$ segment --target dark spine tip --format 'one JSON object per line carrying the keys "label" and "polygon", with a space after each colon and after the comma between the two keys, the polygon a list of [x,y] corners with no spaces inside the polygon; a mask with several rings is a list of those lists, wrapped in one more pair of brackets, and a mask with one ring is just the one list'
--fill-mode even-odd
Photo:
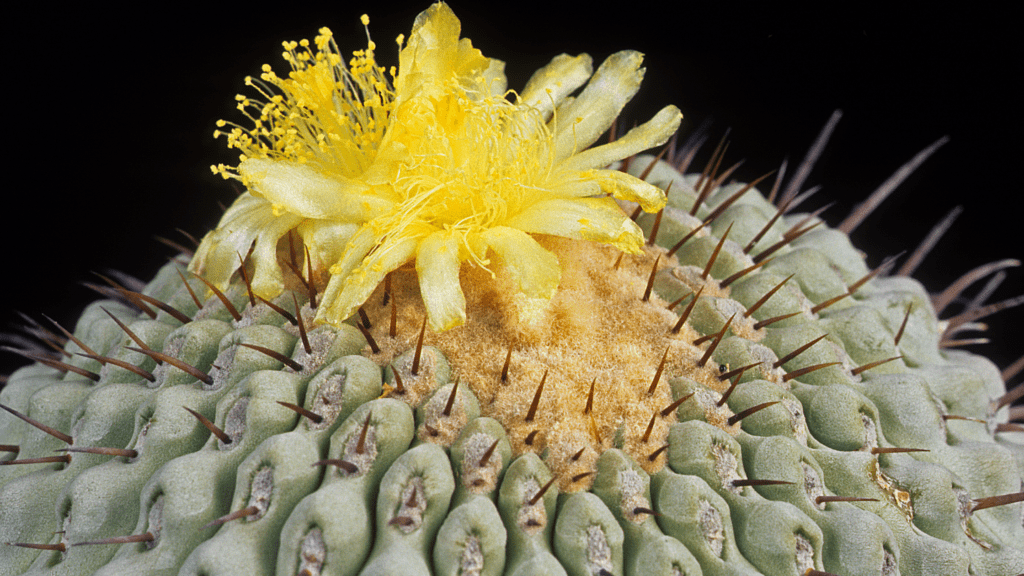
{"label": "dark spine tip", "polygon": [[942,417],[943,420],[966,420],[969,422],[977,422],[981,424],[986,422],[980,418],[973,418],[970,416],[962,416],[958,414],[943,414]]}
{"label": "dark spine tip", "polygon": [[296,325],[297,321],[294,315],[271,301],[257,295],[256,298],[260,300],[264,304],[283,317],[292,325]]}
{"label": "dark spine tip", "polygon": [[127,289],[123,286],[105,275],[93,272],[94,275],[100,278],[120,295],[125,300],[152,319],[155,319],[157,315],[152,309],[148,307],[144,301],[136,296],[137,293]]}
{"label": "dark spine tip", "polygon": [[718,204],[712,212],[705,219],[706,222],[712,222],[747,192],[776,171],[773,170],[761,176],[749,183],[745,185],[736,192],[732,194],[725,200]]}
{"label": "dark spine tip", "polygon": [[899,355],[860,366],[851,370],[851,373],[856,376],[864,372],[865,371],[890,362],[904,358],[900,355]]}
{"label": "dark spine tip", "polygon": [[800,377],[818,370],[833,366],[842,364],[842,362],[833,362],[821,363],[813,365],[787,373],[782,378],[783,382],[787,382],[790,380]]}
{"label": "dark spine tip", "polygon": [[595,391],[596,381],[596,376],[592,381],[589,391],[586,404],[583,413],[585,415],[589,415],[592,411],[593,407],[593,403]]}
{"label": "dark spine tip", "polygon": [[594,471],[587,471],[589,472],[584,472],[576,475],[571,478],[571,483],[575,483],[589,476],[595,475],[597,473]]}
{"label": "dark spine tip", "polygon": [[508,375],[508,371],[509,371],[512,353],[512,348],[510,344],[506,357],[500,376],[500,381],[503,383],[507,382]]}
{"label": "dark spine tip", "polygon": [[221,525],[228,522],[254,515],[260,512],[258,506],[251,506],[228,514],[210,522],[200,528],[202,530],[215,526]]}
{"label": "dark spine tip", "polygon": [[73,444],[73,438],[69,435],[55,429],[29,417],[5,405],[0,404],[0,408],[10,413],[36,428],[70,445]]}
{"label": "dark spine tip", "polygon": [[205,284],[221,302],[236,322],[242,319],[241,315],[233,304],[222,291],[217,288],[211,283],[201,276],[197,274],[192,274]]}
{"label": "dark spine tip", "polygon": [[667,256],[671,257],[673,255],[684,246],[686,242],[690,239],[706,226],[707,222],[703,222],[685,235],[674,245],[667,251]]}
{"label": "dark spine tip", "polygon": [[452,390],[446,402],[446,404],[441,414],[446,418],[450,416],[452,411],[458,390],[459,381],[457,377],[452,386]]}
{"label": "dark spine tip", "polygon": [[734,377],[741,377],[744,372],[759,365],[762,362],[755,362],[723,373],[718,376],[719,381],[723,382],[729,380]]}
{"label": "dark spine tip", "polygon": [[825,338],[828,334],[824,334],[801,346],[791,352],[782,358],[778,360],[773,364],[773,368],[778,368],[782,366],[787,362],[791,360]]}
{"label": "dark spine tip", "polygon": [[343,470],[349,474],[356,474],[359,470],[358,466],[352,463],[342,459],[326,459],[314,463],[311,467],[334,466]]}
{"label": "dark spine tip", "polygon": [[801,229],[796,228],[801,225],[798,224],[784,235],[783,239],[759,253],[752,259],[756,263],[761,262],[782,248],[823,223],[820,221],[816,223]]}
{"label": "dark spine tip", "polygon": [[712,268],[731,230],[733,223],[730,223],[725,232],[720,239],[712,253],[701,275],[701,278],[706,280],[709,276]]}
{"label": "dark spine tip", "polygon": [[300,336],[301,341],[304,349],[307,354],[312,354],[312,349],[304,323],[301,312],[301,308],[298,303],[297,298],[293,292],[292,294],[296,312],[296,321]]}
{"label": "dark spine tip", "polygon": [[719,284],[720,288],[724,289],[741,278],[763,266],[773,259],[769,258],[745,268],[722,280]]}
{"label": "dark spine tip", "polygon": [[357,312],[364,327],[368,329],[372,327],[372,324],[364,308],[361,306],[357,308]]}
{"label": "dark spine tip", "polygon": [[703,202],[710,191],[710,187],[706,185],[713,177],[720,163],[720,155],[724,157],[724,148],[728,147],[727,140],[729,131],[728,128],[719,141],[710,158],[706,164],[697,182],[694,187],[699,193],[690,212],[690,216],[695,216],[700,206]]}
{"label": "dark spine tip", "polygon": [[733,425],[741,421],[745,418],[773,405],[781,403],[779,401],[772,401],[756,405],[732,416],[727,421],[728,425]]}
{"label": "dark spine tip", "polygon": [[668,146],[665,146],[650,163],[638,177],[641,180],[647,181],[646,180],[650,173],[660,160],[661,160],[668,150]]}
{"label": "dark spine tip", "polygon": [[17,542],[5,542],[4,545],[40,550],[66,552],[66,547],[64,543],[50,544],[41,544]]}
{"label": "dark spine tip", "polygon": [[535,505],[544,495],[548,490],[555,482],[557,480],[557,476],[553,476],[544,486],[542,486],[534,496],[527,501],[527,505],[531,506]]}
{"label": "dark spine tip", "polygon": [[356,322],[355,326],[360,332],[370,347],[372,354],[379,354],[381,350],[375,340],[370,333],[367,327],[360,322]]}
{"label": "dark spine tip", "polygon": [[149,349],[127,347],[127,349],[145,354],[153,358],[160,363],[166,363],[186,373],[207,385],[211,385],[215,382],[210,375],[202,371],[197,368],[169,355]]}
{"label": "dark spine tip", "polygon": [[405,395],[405,388],[398,369],[392,365],[392,373],[394,377],[395,383],[395,394],[401,395]]}
{"label": "dark spine tip", "polygon": [[295,412],[316,424],[322,423],[324,419],[323,416],[296,404],[283,401],[277,401],[277,403]]}
{"label": "dark spine tip", "polygon": [[183,284],[197,308],[202,308],[202,303],[197,296],[191,286],[188,282],[181,270],[176,267],[175,266],[175,270],[181,279]]}
{"label": "dark spine tip", "polygon": [[972,502],[973,504],[971,509],[972,513],[982,509],[1011,504],[1024,501],[1024,491],[1020,492],[975,499]]}
{"label": "dark spine tip", "polygon": [[645,432],[641,438],[641,443],[647,443],[651,434],[658,415],[658,411],[655,411],[650,420]]}
{"label": "dark spine tip", "polygon": [[645,290],[642,299],[643,302],[648,302],[650,298],[655,280],[659,262],[660,262],[660,255],[658,255],[655,260],[645,288]]}
{"label": "dark spine tip", "polygon": [[43,317],[47,319],[52,324],[69,340],[73,342],[87,354],[96,354],[96,352],[89,347],[83,342],[50,317],[44,314]]}
{"label": "dark spine tip", "polygon": [[131,294],[135,297],[163,311],[185,325],[193,320],[185,314],[173,307],[157,299],[141,293],[132,291]]}
{"label": "dark spine tip", "polygon": [[662,376],[670,348],[666,348],[662,358],[657,368],[651,384],[647,391],[647,395],[649,396],[653,395]]}
{"label": "dark spine tip", "polygon": [[180,243],[162,236],[154,236],[153,238],[158,242],[172,249],[190,259],[194,256],[194,251]]}
{"label": "dark spine tip", "polygon": [[497,438],[489,447],[484,453],[481,457],[478,463],[478,467],[482,468],[486,466],[501,440],[500,438]]}
{"label": "dark spine tip", "polygon": [[237,345],[254,350],[282,363],[296,372],[301,372],[304,370],[304,366],[300,363],[285,355],[275,350],[262,346],[245,343],[238,343]]}
{"label": "dark spine tip", "polygon": [[[664,212],[664,208],[660,209],[656,215],[655,220],[652,226],[650,235],[647,241],[647,246],[653,246],[655,242],[661,223]],[[671,186],[671,181],[669,184],[669,189]],[[667,189],[666,192],[667,195]]]}
{"label": "dark spine tip", "polygon": [[744,317],[748,318],[758,309],[763,305],[779,290],[791,279],[796,275],[792,274],[771,289],[744,313]]}
{"label": "dark spine tip", "polygon": [[902,453],[919,452],[927,452],[931,450],[920,448],[889,447],[872,447],[871,453],[875,455],[882,454]]}
{"label": "dark spine tip", "polygon": [[107,538],[105,539],[91,541],[81,542],[71,544],[72,547],[79,546],[101,545],[118,544],[134,543],[151,542],[155,540],[155,536],[152,533],[148,532],[140,535],[133,535]]}
{"label": "dark spine tip", "polygon": [[96,360],[103,364],[111,364],[130,371],[152,383],[156,381],[155,377],[152,373],[145,370],[128,362],[113,358],[91,354],[87,354],[79,353],[80,356]]}
{"label": "dark spine tip", "polygon": [[231,444],[233,440],[230,436],[202,414],[186,406],[181,406],[191,414],[205,427],[220,440],[225,444]]}
{"label": "dark spine tip", "polygon": [[842,300],[852,295],[852,292],[848,291],[844,293],[824,301],[816,305],[811,308],[811,313],[816,314],[821,311]]}
{"label": "dark spine tip", "polygon": [[684,402],[694,396],[695,392],[691,392],[691,393],[684,396],[675,401],[664,409],[660,413],[662,417],[667,417],[674,411]]}
{"label": "dark spine tip", "polygon": [[663,453],[670,448],[670,444],[665,444],[659,448],[654,451],[647,457],[648,461],[653,462]]}
{"label": "dark spine tip", "polygon": [[777,316],[760,321],[754,324],[753,327],[755,330],[759,330],[772,324],[776,322],[790,318],[802,314],[801,311],[791,313]]}
{"label": "dark spine tip", "polygon": [[308,274],[308,280],[306,284],[308,291],[308,296],[311,309],[316,309],[317,305],[317,291],[312,277],[313,275],[310,252],[308,246],[304,246],[306,263]]}
{"label": "dark spine tip", "polygon": [[540,431],[535,429],[528,434],[524,440],[524,442],[528,447],[533,445],[537,435]]}
{"label": "dark spine tip", "polygon": [[533,422],[535,415],[539,408],[539,404],[541,396],[546,380],[548,372],[546,369],[539,384],[524,421],[527,422]]}
{"label": "dark spine tip", "polygon": [[71,461],[71,454],[66,454],[61,456],[57,456],[33,458],[29,458],[18,460],[14,460],[0,461],[0,466],[31,464],[39,464],[58,463],[69,464]]}
{"label": "dark spine tip", "polygon": [[685,310],[676,323],[671,331],[672,334],[678,334],[684,324],[688,319],[697,301],[700,297],[705,286],[701,286],[693,295],[693,297]]}
{"label": "dark spine tip", "polygon": [[703,368],[710,359],[727,332],[735,316],[734,313],[727,321],[721,330],[714,337],[714,339],[700,360],[698,361],[697,366]]}
{"label": "dark spine tip", "polygon": [[372,415],[372,410],[367,415],[362,426],[355,450],[356,453],[362,455],[365,451],[365,444],[368,431]]}
{"label": "dark spine tip", "polygon": [[131,449],[112,448],[102,447],[81,447],[79,448],[67,448],[55,450],[59,452],[69,452],[86,453],[102,455],[122,457],[130,459],[136,458],[138,455],[138,451]]}
{"label": "dark spine tip", "polygon": [[418,376],[420,364],[421,356],[427,321],[427,317],[424,316],[417,342],[417,346],[415,351],[411,371],[412,376]]}

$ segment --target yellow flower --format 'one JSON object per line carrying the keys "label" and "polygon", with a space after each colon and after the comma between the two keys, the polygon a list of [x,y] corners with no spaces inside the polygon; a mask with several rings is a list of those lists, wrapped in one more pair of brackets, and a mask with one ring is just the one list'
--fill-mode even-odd
{"label": "yellow flower", "polygon": [[613,199],[636,201],[647,211],[657,211],[666,203],[662,190],[605,165],[665,142],[678,127],[682,115],[672,105],[613,143],[589,148],[610,125],[638,89],[643,73],[640,54],[629,50],[612,55],[593,73],[590,56],[560,55],[534,74],[522,92],[507,99],[503,63],[483,56],[467,39],[459,39],[460,23],[445,3],[436,4],[417,17],[407,44],[401,50],[393,88],[374,59],[372,42],[344,68],[328,30],[322,29],[313,55],[305,43],[286,43],[286,60],[294,67],[287,80],[276,77],[265,65],[261,83],[253,82],[266,102],[239,97],[255,128],[232,127],[227,143],[243,152],[238,168],[214,167],[216,173],[240,179],[249,190],[226,213],[217,229],[203,239],[192,269],[223,287],[253,242],[254,290],[263,297],[277,296],[284,286],[276,248],[281,238],[293,230],[309,250],[315,268],[329,268],[330,277],[316,318],[335,324],[351,316],[390,271],[414,261],[431,329],[440,332],[465,322],[465,301],[458,278],[462,264],[504,267],[528,302],[542,308],[559,286],[560,268],[557,258],[531,236],[541,234],[600,242],[636,253],[644,242],[641,231],[622,211]]}

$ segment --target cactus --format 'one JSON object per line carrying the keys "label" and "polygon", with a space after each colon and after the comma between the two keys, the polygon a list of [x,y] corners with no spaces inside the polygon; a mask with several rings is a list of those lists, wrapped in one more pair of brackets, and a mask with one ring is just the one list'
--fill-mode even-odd
{"label": "cactus", "polygon": [[[586,236],[565,226],[505,228],[549,235],[503,248],[511,232],[466,231],[466,251],[489,241],[493,262],[471,255],[433,263],[369,261],[367,281],[347,254],[376,220],[359,215],[290,218],[311,195],[290,185],[304,177],[312,189],[330,185],[293,169],[282,177],[274,164],[294,160],[240,142],[248,126],[231,138],[250,157],[247,166],[217,168],[258,193],[244,195],[191,259],[180,254],[144,286],[105,288],[108,298],[89,306],[70,334],[37,332],[70,354],[27,352],[39,361],[12,374],[1,391],[0,443],[8,449],[0,459],[0,567],[13,574],[1008,574],[1024,572],[1021,490],[1024,435],[1009,417],[1004,379],[990,360],[948,348],[949,320],[939,323],[929,293],[912,279],[869,268],[842,231],[794,209],[771,221],[791,196],[784,186],[776,195],[726,181],[722,168],[705,175],[677,171],[689,147],[667,161],[635,153],[664,142],[679,120],[670,107],[641,128],[593,154],[622,171],[587,174],[626,211],[609,215],[602,204],[561,205],[598,222]],[[407,47],[431,47],[428,26],[451,26],[454,17],[439,4],[419,19]],[[541,84],[570,76],[579,87],[591,76],[582,58],[555,60]],[[499,76],[463,39],[462,54],[489,81]],[[429,255],[447,246],[445,238],[418,236]],[[622,52],[609,66],[628,60],[624,76],[636,75],[636,54]],[[494,118],[506,125],[518,121],[519,110],[499,109]],[[286,240],[261,246],[260,237],[274,232]],[[364,51],[356,69],[375,65]],[[622,90],[623,80],[611,79],[607,91]],[[617,111],[597,110],[608,125]],[[247,209],[260,218],[232,218]],[[459,94],[481,94],[474,83]]]}

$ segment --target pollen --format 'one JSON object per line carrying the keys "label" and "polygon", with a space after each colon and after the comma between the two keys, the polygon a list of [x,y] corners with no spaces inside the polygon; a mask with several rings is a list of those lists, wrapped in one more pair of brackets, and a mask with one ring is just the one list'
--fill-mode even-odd
{"label": "pollen", "polygon": [[[284,42],[283,59],[292,67],[286,79],[279,77],[269,64],[264,64],[259,79],[247,78],[246,85],[255,89],[259,98],[237,95],[238,108],[254,125],[248,128],[223,120],[216,122],[219,129],[230,125],[230,131],[216,130],[215,137],[226,136],[228,149],[238,149],[244,158],[264,158],[280,161],[291,161],[318,167],[323,172],[352,176],[362,173],[371,162],[382,139],[386,119],[392,108],[394,93],[384,69],[376,64],[372,48],[356,51],[346,66],[329,29],[321,28],[315,39],[315,52],[310,49],[310,41]],[[218,165],[212,169],[226,178],[239,178],[237,168]],[[363,24],[370,21],[364,14]]]}

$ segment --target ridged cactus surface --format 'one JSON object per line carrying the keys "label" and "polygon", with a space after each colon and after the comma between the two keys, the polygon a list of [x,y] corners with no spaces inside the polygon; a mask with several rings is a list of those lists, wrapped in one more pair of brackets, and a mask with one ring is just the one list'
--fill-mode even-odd
{"label": "ridged cactus surface", "polygon": [[[379,281],[363,281],[347,251],[376,220],[287,219],[296,201],[267,182],[279,176],[276,155],[217,170],[259,191],[241,196],[222,221],[254,224],[238,214],[255,214],[282,239],[273,244],[223,225],[204,240],[196,253],[177,256],[143,287],[116,287],[85,310],[75,327],[42,336],[62,349],[10,375],[0,394],[0,574],[195,575],[786,575],[1017,575],[1024,572],[1024,432],[1011,419],[1001,370],[986,358],[948,347],[968,315],[939,322],[928,290],[885,266],[872,270],[844,232],[795,207],[795,194],[734,182],[714,166],[680,173],[688,148],[669,160],[634,153],[663,143],[675,113],[668,109],[638,131],[625,134],[605,178],[617,183],[593,192],[593,205],[562,204],[578,220],[618,209],[615,232],[570,235],[559,220],[545,231],[516,220],[536,241],[503,248],[513,226],[465,231],[466,247],[486,240],[496,263],[461,256],[438,284],[427,281],[440,265],[423,255],[395,264],[379,256]],[[606,78],[566,59],[554,61],[537,82],[599,85]],[[447,9],[439,4],[419,18],[410,45],[425,38]],[[636,70],[635,53],[622,53],[605,64]],[[446,240],[427,234],[419,242],[443,253]],[[500,122],[518,122],[520,110],[500,110]],[[386,235],[378,245],[400,250],[403,242]],[[552,156],[557,155],[559,131],[552,129]],[[586,151],[558,161],[579,164]],[[375,258],[372,244],[358,258]]]}

